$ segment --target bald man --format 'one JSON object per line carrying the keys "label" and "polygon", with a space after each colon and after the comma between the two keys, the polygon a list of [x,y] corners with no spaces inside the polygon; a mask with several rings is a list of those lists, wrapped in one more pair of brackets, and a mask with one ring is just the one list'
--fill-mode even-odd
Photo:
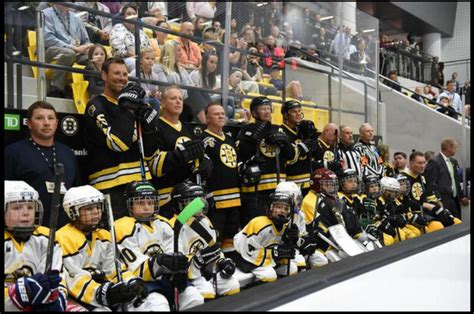
{"label": "bald man", "polygon": [[359,129],[360,138],[357,144],[355,144],[354,148],[360,155],[363,176],[373,175],[377,175],[381,178],[384,172],[383,161],[373,141],[374,135],[374,130],[372,126],[368,123],[363,123]]}
{"label": "bald man", "polygon": [[339,140],[337,153],[342,162],[343,160],[342,167],[344,169],[351,169],[355,171],[360,180],[362,180],[362,171],[360,159],[360,154],[354,148],[354,144],[353,131],[351,127],[345,125],[341,125],[339,129]]}
{"label": "bald man", "polygon": [[[200,68],[202,57],[198,45],[194,42],[189,39],[182,37],[175,39],[180,45],[180,57],[179,61],[184,68],[189,72]],[[181,33],[188,36],[194,36],[194,25],[190,22],[184,22],[181,24],[180,31]]]}
{"label": "bald man", "polygon": [[313,153],[313,160],[312,167],[313,171],[320,168],[326,168],[331,170],[337,173],[339,169],[338,164],[340,164],[335,161],[340,159],[335,157],[335,149],[337,134],[338,126],[333,123],[329,123],[324,127],[320,136],[318,137],[317,146],[318,149]]}

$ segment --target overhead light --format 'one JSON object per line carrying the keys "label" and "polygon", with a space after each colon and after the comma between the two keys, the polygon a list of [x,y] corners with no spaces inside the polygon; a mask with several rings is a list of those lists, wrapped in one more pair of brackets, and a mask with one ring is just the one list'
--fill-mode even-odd
{"label": "overhead light", "polygon": [[18,8],[18,12],[19,11],[25,10],[29,8],[29,6],[25,5],[27,6],[22,6]]}
{"label": "overhead light", "polygon": [[376,30],[374,29],[365,29],[367,30],[362,30],[362,33],[366,33],[373,32]]}
{"label": "overhead light", "polygon": [[263,2],[255,4],[258,6],[256,7],[260,7],[269,4],[266,2]]}
{"label": "overhead light", "polygon": [[320,18],[320,21],[329,20],[327,19],[331,19],[334,17],[332,16],[326,16],[328,17],[324,17]]}

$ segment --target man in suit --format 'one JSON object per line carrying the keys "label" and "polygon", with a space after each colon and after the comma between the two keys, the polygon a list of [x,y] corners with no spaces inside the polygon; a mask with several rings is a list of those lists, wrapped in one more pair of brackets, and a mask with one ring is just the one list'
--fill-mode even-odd
{"label": "man in suit", "polygon": [[449,137],[442,140],[441,145],[441,152],[435,157],[432,163],[428,165],[425,171],[425,175],[428,185],[436,191],[437,191],[445,208],[449,210],[456,218],[461,218],[461,209],[460,205],[467,206],[469,202],[468,198],[464,196],[457,173],[459,166],[457,160],[452,157],[456,154],[457,146],[457,142],[452,138]]}

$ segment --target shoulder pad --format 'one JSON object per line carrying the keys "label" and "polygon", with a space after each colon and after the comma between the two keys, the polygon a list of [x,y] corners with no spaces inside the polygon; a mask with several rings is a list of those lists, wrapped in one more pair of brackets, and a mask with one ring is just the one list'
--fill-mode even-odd
{"label": "shoulder pad", "polygon": [[127,236],[130,236],[135,228],[135,224],[136,222],[135,218],[126,216],[119,219],[115,221],[114,225],[117,239],[116,238],[117,242],[119,242],[124,238]]}

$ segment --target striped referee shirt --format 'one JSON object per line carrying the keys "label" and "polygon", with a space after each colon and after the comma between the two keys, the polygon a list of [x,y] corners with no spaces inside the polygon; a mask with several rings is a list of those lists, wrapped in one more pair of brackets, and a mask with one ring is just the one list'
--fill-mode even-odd
{"label": "striped referee shirt", "polygon": [[384,173],[384,168],[382,164],[382,160],[375,145],[371,143],[364,143],[360,141],[354,145],[354,149],[359,153],[363,172],[362,173],[363,176],[373,175],[377,175],[380,177],[382,177]]}
{"label": "striped referee shirt", "polygon": [[362,169],[359,152],[354,149],[354,145],[344,145],[341,141],[338,146],[337,153],[340,159],[344,161],[344,165],[343,168],[345,169],[349,169],[354,170],[359,178],[360,179],[362,179]]}

